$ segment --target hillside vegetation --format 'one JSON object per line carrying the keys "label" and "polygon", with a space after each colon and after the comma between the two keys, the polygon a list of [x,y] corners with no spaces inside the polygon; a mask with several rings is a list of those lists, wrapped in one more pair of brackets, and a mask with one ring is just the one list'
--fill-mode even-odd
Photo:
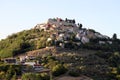
{"label": "hillside vegetation", "polygon": [[40,31],[36,29],[33,29],[29,30],[25,30],[15,34],[13,34],[7,37],[7,38],[0,41],[0,57],[11,57],[16,55],[19,54],[29,51],[38,49],[46,47],[47,44],[46,41],[49,36],[49,33],[48,33],[44,31]]}

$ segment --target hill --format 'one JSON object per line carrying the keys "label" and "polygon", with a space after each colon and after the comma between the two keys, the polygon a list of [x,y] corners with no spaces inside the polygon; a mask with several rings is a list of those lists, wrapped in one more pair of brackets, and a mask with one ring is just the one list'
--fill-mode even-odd
{"label": "hill", "polygon": [[64,20],[60,18],[56,18],[51,19],[50,17],[47,22],[40,24],[38,24],[33,28],[29,30],[25,30],[11,35],[7,37],[7,38],[0,41],[0,57],[10,57],[15,56],[19,54],[23,54],[28,51],[35,50],[47,47],[54,46],[63,48],[76,49],[82,48],[98,50],[111,51],[119,51],[120,49],[120,45],[118,45],[120,42],[120,40],[115,38],[115,39],[110,38],[107,36],[103,35],[98,32],[94,31],[96,30],[83,28],[82,24],[77,23],[76,25],[75,20],[66,19]]}
{"label": "hill", "polygon": [[[78,79],[82,78],[80,76],[84,76],[91,77],[87,80],[91,79],[98,80],[119,80],[120,78],[120,64],[119,66],[120,60],[120,40],[118,39],[116,34],[113,35],[113,39],[100,33],[92,29],[89,29],[83,28],[82,24],[78,23],[77,25],[75,20],[66,19],[64,20],[60,18],[55,18],[51,19],[51,18],[46,22],[41,24],[37,24],[35,27],[29,30],[25,30],[11,35],[7,37],[7,38],[0,41],[0,57],[2,58],[13,57],[17,57],[17,58],[21,56],[25,57],[26,56],[35,56],[35,60],[41,62],[42,66],[46,67],[47,68],[51,68],[54,76],[53,75],[54,78],[59,80],[68,78],[73,79]],[[62,77],[55,77],[60,75],[62,74]],[[75,77],[70,77],[70,76],[74,76]],[[67,73],[65,74],[62,73],[66,73],[65,72]]]}

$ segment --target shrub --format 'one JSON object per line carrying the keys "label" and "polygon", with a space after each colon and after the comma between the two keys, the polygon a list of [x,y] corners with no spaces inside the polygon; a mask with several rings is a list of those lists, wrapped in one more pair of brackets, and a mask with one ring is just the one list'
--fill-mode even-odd
{"label": "shrub", "polygon": [[116,78],[119,80],[120,80],[120,74],[116,75]]}
{"label": "shrub", "polygon": [[22,75],[22,80],[42,80],[40,76],[41,75],[39,75],[32,73],[26,73]]}
{"label": "shrub", "polygon": [[3,80],[5,77],[5,72],[1,71],[0,74],[0,80]]}
{"label": "shrub", "polygon": [[41,73],[40,75],[42,80],[50,80],[50,76],[46,73]]}
{"label": "shrub", "polygon": [[76,77],[80,75],[80,71],[77,69],[74,69],[70,70],[68,74],[71,76]]}
{"label": "shrub", "polygon": [[52,72],[54,76],[58,76],[63,74],[66,73],[67,69],[61,64],[57,64],[57,65],[53,67]]}

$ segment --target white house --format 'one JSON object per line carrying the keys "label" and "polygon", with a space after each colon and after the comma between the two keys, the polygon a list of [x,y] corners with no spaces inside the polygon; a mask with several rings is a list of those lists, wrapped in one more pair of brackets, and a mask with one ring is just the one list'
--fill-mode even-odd
{"label": "white house", "polygon": [[89,42],[89,38],[88,38],[84,36],[83,36],[81,40],[82,43],[84,44]]}
{"label": "white house", "polygon": [[58,37],[64,37],[64,34],[62,33],[58,35],[60,36]]}
{"label": "white house", "polygon": [[26,60],[26,56],[21,56],[19,57],[20,61],[21,62],[25,62]]}
{"label": "white house", "polygon": [[23,64],[28,65],[34,66],[33,65],[37,63],[33,62],[26,62]]}
{"label": "white house", "polygon": [[99,41],[99,44],[105,44],[107,42],[103,41]]}
{"label": "white house", "polygon": [[110,44],[112,44],[112,41],[106,41]]}
{"label": "white house", "polygon": [[43,70],[45,68],[39,64],[35,64],[34,63],[33,68],[35,71]]}
{"label": "white house", "polygon": [[80,33],[77,33],[75,37],[76,39],[81,40],[81,38]]}
{"label": "white house", "polygon": [[63,48],[65,47],[64,43],[60,43],[59,46]]}
{"label": "white house", "polygon": [[46,30],[46,26],[44,22],[43,24],[37,24],[35,28],[36,29],[38,29],[43,30],[41,29]]}
{"label": "white house", "polygon": [[48,42],[52,40],[53,39],[49,38],[47,40]]}

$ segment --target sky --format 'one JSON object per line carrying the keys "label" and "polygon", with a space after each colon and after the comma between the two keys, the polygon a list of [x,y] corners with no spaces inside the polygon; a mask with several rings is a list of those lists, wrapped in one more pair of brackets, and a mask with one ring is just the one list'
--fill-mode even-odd
{"label": "sky", "polygon": [[46,21],[50,18],[54,18],[58,17],[64,19],[66,18],[71,19],[75,19],[77,23],[82,23],[84,28],[94,29],[102,34],[107,35],[112,38],[113,32],[114,34],[115,32],[120,39],[120,0],[0,0],[0,39],[4,39],[5,38],[9,35],[19,32],[23,30],[27,30],[32,28],[37,24],[42,23]]}

